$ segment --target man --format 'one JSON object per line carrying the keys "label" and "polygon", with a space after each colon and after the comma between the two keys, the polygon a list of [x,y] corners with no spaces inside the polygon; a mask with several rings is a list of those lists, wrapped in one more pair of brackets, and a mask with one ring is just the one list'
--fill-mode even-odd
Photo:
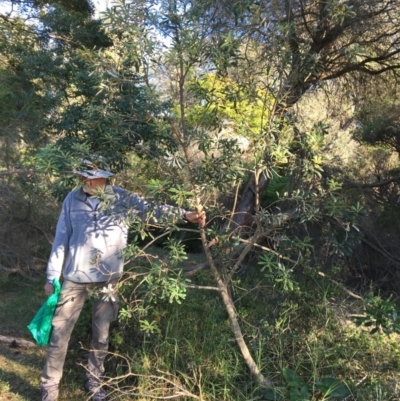
{"label": "man", "polygon": [[[201,226],[205,225],[205,213],[191,212],[165,205],[152,208],[144,199],[121,188],[108,185],[108,178],[114,175],[106,168],[99,168],[85,160],[86,169],[75,173],[80,175],[82,186],[68,194],[64,201],[57,225],[55,238],[48,264],[45,291],[48,296],[53,293],[53,279],[58,279],[62,274],[64,279],[56,311],[52,322],[53,328],[44,368],[41,377],[41,387],[42,401],[53,401],[57,399],[70,335],[77,320],[89,292],[95,288],[100,289],[100,297],[93,300],[92,323],[92,338],[89,355],[85,389],[95,401],[105,400],[107,393],[101,386],[101,379],[104,372],[104,361],[108,348],[110,322],[117,318],[118,308],[118,295],[114,293],[115,287],[123,272],[123,250],[126,246],[128,230],[124,217],[133,211],[141,220],[150,219],[154,221],[163,218],[172,219],[181,218]],[[105,198],[103,202],[93,195],[103,192]]]}

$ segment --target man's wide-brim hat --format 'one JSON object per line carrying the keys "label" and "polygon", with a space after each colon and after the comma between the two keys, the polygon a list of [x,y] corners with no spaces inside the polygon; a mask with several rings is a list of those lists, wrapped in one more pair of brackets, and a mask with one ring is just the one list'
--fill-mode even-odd
{"label": "man's wide-brim hat", "polygon": [[77,174],[84,177],[89,179],[102,178],[108,178],[112,176],[114,176],[114,174],[109,171],[101,170],[86,170],[84,171],[75,171],[76,173]]}
{"label": "man's wide-brim hat", "polygon": [[104,178],[106,179],[113,176],[115,175],[110,171],[102,166],[104,168],[101,168],[97,167],[94,163],[88,160],[83,160],[82,164],[84,167],[80,170],[74,170],[74,174],[75,173],[88,179]]}

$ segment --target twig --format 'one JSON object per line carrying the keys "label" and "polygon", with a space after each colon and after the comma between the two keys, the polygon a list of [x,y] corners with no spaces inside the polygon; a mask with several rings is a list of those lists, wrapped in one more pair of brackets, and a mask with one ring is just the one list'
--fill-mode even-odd
{"label": "twig", "polygon": [[260,286],[260,284],[257,284],[256,286],[249,290],[244,294],[238,298],[236,299],[235,299],[234,303],[238,302],[239,301],[246,296],[252,292],[259,289],[260,288],[269,288],[266,286]]}
{"label": "twig", "polygon": [[[360,296],[354,293],[343,286],[343,285],[331,278],[326,276],[324,273],[319,271],[318,274],[319,275],[325,278],[352,297],[358,299],[363,300],[363,297]],[[264,246],[262,246],[258,244],[254,244],[254,246],[256,246],[262,249],[272,253],[284,260],[285,260],[292,263],[296,265],[298,262],[286,257],[271,249]],[[248,242],[247,240],[241,240],[241,242],[249,243]],[[307,269],[312,270],[311,268],[306,266]]]}
{"label": "twig", "polygon": [[206,262],[201,263],[191,268],[185,269],[181,269],[184,270],[184,276],[186,277],[190,277],[194,275],[197,272],[209,266],[209,264],[206,260]]}
{"label": "twig", "polygon": [[394,177],[381,181],[380,181],[373,183],[368,184],[368,183],[348,182],[343,185],[343,188],[372,188],[381,187],[390,184],[394,182],[400,181],[400,177],[398,176],[399,177]]}
{"label": "twig", "polygon": [[[357,382],[355,386],[358,387],[361,383],[365,381],[365,380],[368,376],[369,375],[365,375],[361,380]],[[349,401],[352,397],[353,399],[353,394],[351,394],[349,395],[341,401],[346,401],[348,400]]]}
{"label": "twig", "polygon": [[38,226],[32,223],[29,223],[30,226],[41,232],[50,244],[52,245],[54,241],[54,237],[50,234],[48,233]]}
{"label": "twig", "polygon": [[[325,278],[332,283],[352,297],[356,299],[364,300],[363,299],[363,297],[356,294],[350,290],[346,288],[341,284],[335,280],[331,278],[326,276],[324,273],[319,271],[318,275]],[[297,265],[298,262],[286,257],[271,249],[264,246],[262,246],[258,244],[252,244],[255,246],[272,253],[276,255],[282,259]],[[249,243],[249,241],[242,239],[240,241],[245,243]],[[306,267],[310,270],[312,268]]]}
{"label": "twig", "polygon": [[346,288],[338,282],[328,277],[323,273],[322,272],[318,272],[318,276],[319,275],[325,278],[348,294],[354,298],[362,300],[364,298],[354,293]]}
{"label": "twig", "polygon": [[363,378],[356,383],[356,387],[358,387],[361,383],[365,381],[366,378],[367,380],[368,375],[365,375]]}
{"label": "twig", "polygon": [[0,271],[2,271],[6,273],[11,274],[15,273],[22,274],[22,272],[20,268],[9,268],[0,264]]}
{"label": "twig", "polygon": [[154,242],[163,237],[170,234],[173,231],[169,230],[164,233],[156,237],[142,248],[142,252],[143,252],[154,243]]}
{"label": "twig", "polygon": [[192,284],[188,284],[187,286],[186,284],[186,287],[194,289],[202,289],[209,290],[220,291],[222,290],[217,287],[205,286],[194,285]]}
{"label": "twig", "polygon": [[383,256],[396,266],[398,267],[400,266],[400,262],[399,261],[394,259],[391,255],[387,253],[385,249],[382,247],[380,248],[368,240],[364,238],[361,238],[361,241],[372,248]]}
{"label": "twig", "polygon": [[[152,375],[138,374],[132,372],[130,361],[125,356],[110,352],[107,354],[119,358],[124,359],[128,369],[127,373],[114,378],[106,378],[102,379],[102,383],[112,388],[110,395],[113,393],[138,396],[154,399],[163,400],[179,398],[183,396],[202,401],[202,398],[192,393],[179,383],[178,377],[168,372],[164,372],[157,369],[157,373],[161,376]],[[175,392],[171,395],[163,396],[158,396],[154,394],[151,394],[152,390],[149,390],[147,394],[143,393],[139,394],[135,392],[136,388],[131,386],[127,392],[117,386],[118,384],[129,377],[138,377],[145,378],[151,381],[158,386],[152,392],[160,392],[159,382],[163,384],[162,390],[167,390]],[[86,366],[79,364],[83,367],[87,370]]]}
{"label": "twig", "polygon": [[233,276],[240,266],[243,261],[247,255],[251,250],[256,242],[260,237],[261,235],[258,227],[256,231],[254,234],[250,239],[247,244],[245,248],[241,253],[238,259],[227,276],[225,282],[227,283],[231,281]]}
{"label": "twig", "polygon": [[[234,204],[232,208],[232,214],[235,214],[236,207],[238,198],[238,194],[240,187],[240,182],[237,186],[235,195]],[[231,226],[232,219],[229,219],[227,228],[226,229],[227,232],[230,228],[230,224]]]}
{"label": "twig", "polygon": [[[268,252],[270,252],[274,254],[283,260],[285,260],[294,264],[295,264],[299,263],[295,261],[269,248],[255,243],[254,246],[264,250]],[[240,239],[240,242],[247,243],[248,243],[248,240],[242,239]]]}

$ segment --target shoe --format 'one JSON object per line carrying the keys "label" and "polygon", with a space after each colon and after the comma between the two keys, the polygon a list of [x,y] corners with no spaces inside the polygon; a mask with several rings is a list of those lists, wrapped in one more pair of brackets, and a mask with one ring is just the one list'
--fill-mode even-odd
{"label": "shoe", "polygon": [[97,381],[87,380],[84,385],[85,391],[89,393],[93,401],[102,401],[106,400],[107,396],[107,393],[101,386]]}
{"label": "shoe", "polygon": [[58,384],[53,384],[51,385],[42,385],[40,391],[41,389],[41,400],[44,401],[56,401],[58,397],[59,393],[59,388]]}

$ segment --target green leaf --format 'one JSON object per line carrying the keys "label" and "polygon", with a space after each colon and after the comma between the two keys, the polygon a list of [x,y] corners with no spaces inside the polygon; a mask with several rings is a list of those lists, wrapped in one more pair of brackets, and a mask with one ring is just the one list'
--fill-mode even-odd
{"label": "green leaf", "polygon": [[287,368],[283,368],[283,375],[289,387],[301,387],[305,386],[305,384],[303,380],[301,378],[296,372],[292,370]]}
{"label": "green leaf", "polygon": [[290,392],[290,401],[309,401],[310,399],[309,391],[307,386],[303,386],[300,388],[292,388]]}
{"label": "green leaf", "polygon": [[275,390],[270,389],[265,393],[263,398],[267,400],[276,401],[283,401],[284,399],[283,395],[279,393]]}
{"label": "green leaf", "polygon": [[325,396],[334,397],[346,397],[352,394],[346,385],[338,379],[330,377],[323,377],[316,385],[317,389],[321,391]]}

